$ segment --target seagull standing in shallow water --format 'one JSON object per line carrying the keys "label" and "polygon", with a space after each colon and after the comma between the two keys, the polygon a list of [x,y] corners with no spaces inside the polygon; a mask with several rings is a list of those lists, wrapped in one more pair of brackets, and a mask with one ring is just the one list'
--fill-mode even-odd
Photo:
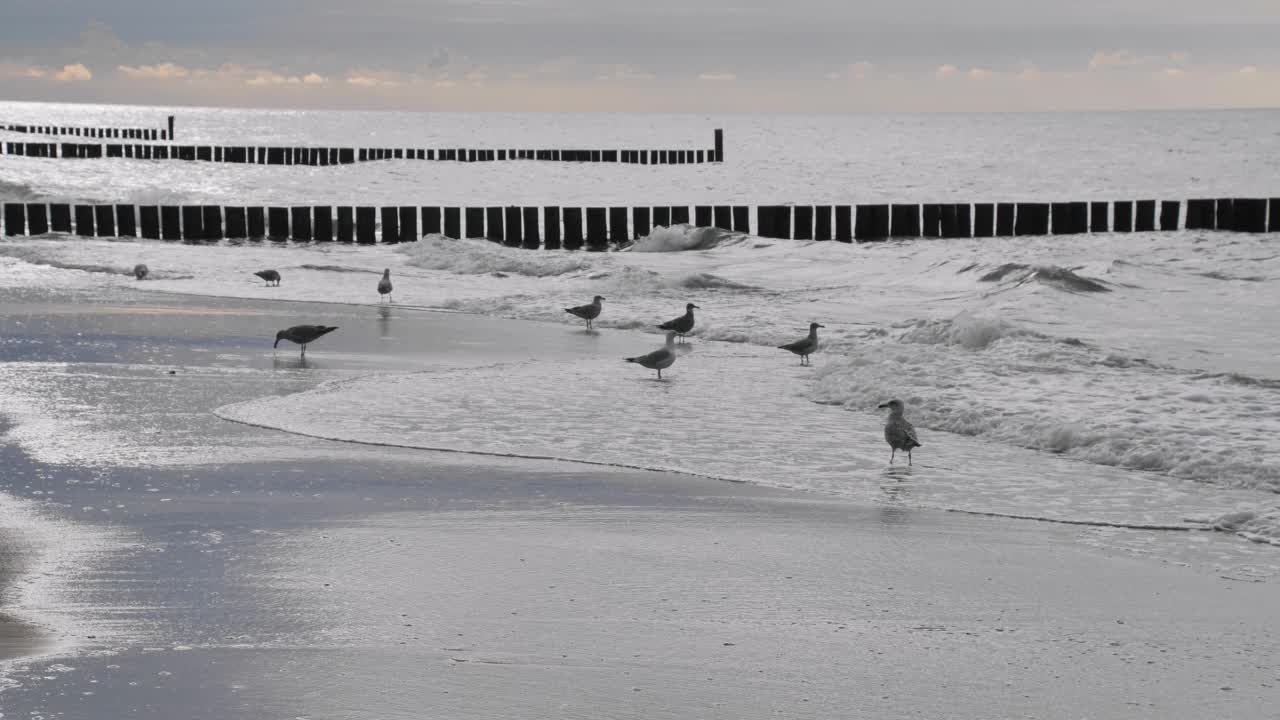
{"label": "seagull standing in shallow water", "polygon": [[386,295],[389,303],[391,302],[392,284],[390,278],[390,269],[384,269],[383,275],[377,286],[377,289],[380,295],[380,302],[382,296]]}
{"label": "seagull standing in shallow water", "polygon": [[675,332],[683,339],[687,333],[691,331],[695,322],[693,309],[702,309],[691,302],[686,305],[686,311],[684,315],[658,325],[658,329]]}
{"label": "seagull standing in shallow water", "polygon": [[666,339],[664,347],[642,356],[626,358],[626,362],[639,364],[645,368],[657,370],[659,380],[662,379],[661,370],[667,368],[673,364],[676,357],[674,349],[674,339],[676,334],[673,330],[666,334]]}
{"label": "seagull standing in shallow water", "polygon": [[911,452],[913,448],[923,447],[918,441],[915,429],[909,421],[905,420],[903,403],[895,398],[877,407],[881,409],[889,407],[890,413],[884,429],[884,437],[891,446],[891,465],[897,450],[905,450],[908,454],[908,461],[911,466]]}
{"label": "seagull standing in shallow water", "polygon": [[268,269],[254,272],[253,274],[267,282],[268,287],[273,284],[278,286],[280,282],[281,276],[279,272],[273,269]]}
{"label": "seagull standing in shallow water", "polygon": [[297,325],[278,332],[272,349],[278,348],[278,344],[282,339],[301,345],[301,354],[304,358],[307,344],[332,331],[338,329],[337,326],[307,325]]}
{"label": "seagull standing in shallow water", "polygon": [[602,308],[601,302],[606,298],[596,295],[591,303],[563,309],[568,313],[585,320],[587,329],[593,329],[593,321],[600,315]]}
{"label": "seagull standing in shallow water", "polygon": [[818,344],[817,329],[825,326],[815,322],[810,323],[809,335],[806,338],[790,343],[778,346],[781,349],[787,350],[801,357],[801,365],[809,364],[809,355],[818,349]]}

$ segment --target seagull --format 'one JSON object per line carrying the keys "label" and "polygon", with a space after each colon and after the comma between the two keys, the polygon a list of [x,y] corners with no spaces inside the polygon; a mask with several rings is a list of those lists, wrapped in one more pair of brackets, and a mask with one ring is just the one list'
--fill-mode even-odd
{"label": "seagull", "polygon": [[390,269],[385,269],[382,277],[378,284],[377,289],[380,295],[380,302],[382,294],[388,296],[388,302],[391,302],[392,284],[390,278]]}
{"label": "seagull", "polygon": [[682,338],[691,331],[694,325],[694,309],[702,309],[692,303],[686,304],[686,311],[684,315],[656,326],[660,329],[674,332]]}
{"label": "seagull", "polygon": [[787,350],[801,357],[801,365],[809,364],[809,355],[818,349],[818,344],[817,329],[826,327],[816,322],[810,324],[809,334],[806,338],[790,343],[778,346],[781,349]]}
{"label": "seagull", "polygon": [[590,304],[564,308],[565,312],[586,320],[587,329],[593,329],[593,320],[598,317],[602,309],[601,302],[606,298],[596,295]]}
{"label": "seagull", "polygon": [[664,347],[642,356],[626,358],[626,362],[639,364],[645,368],[657,370],[659,381],[662,377],[661,373],[662,369],[668,368],[674,363],[676,356],[674,349],[674,339],[676,335],[676,331],[669,331],[666,335],[666,339]]}
{"label": "seagull", "polygon": [[279,272],[273,269],[268,269],[255,272],[254,275],[259,277],[265,281],[269,286],[273,283],[277,286],[279,285],[281,277]]}
{"label": "seagull", "polygon": [[884,437],[891,446],[891,465],[897,450],[901,449],[908,453],[908,461],[911,466],[911,452],[913,448],[922,447],[917,438],[915,430],[911,423],[904,418],[904,404],[895,398],[878,406],[879,409],[890,408],[890,413],[884,429]]}
{"label": "seagull", "polygon": [[339,328],[335,326],[311,325],[297,325],[278,332],[273,348],[278,347],[278,343],[283,339],[301,345],[301,355],[305,357],[306,345]]}
{"label": "seagull", "polygon": [[138,263],[133,269],[133,274],[137,280],[143,280],[149,273],[149,269],[146,264]]}

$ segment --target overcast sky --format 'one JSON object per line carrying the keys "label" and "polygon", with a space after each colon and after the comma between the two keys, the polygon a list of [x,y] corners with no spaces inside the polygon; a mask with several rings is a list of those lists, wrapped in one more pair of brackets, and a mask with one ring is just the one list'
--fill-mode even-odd
{"label": "overcast sky", "polygon": [[1280,0],[686,0],[347,0],[6,0],[0,12],[0,99],[251,106],[431,110],[795,111],[800,112],[1134,109],[1135,108],[1280,107]]}

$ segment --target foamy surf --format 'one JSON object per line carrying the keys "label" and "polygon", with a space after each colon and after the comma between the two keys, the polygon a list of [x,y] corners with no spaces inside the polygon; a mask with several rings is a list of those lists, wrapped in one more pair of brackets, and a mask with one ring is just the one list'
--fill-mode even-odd
{"label": "foamy surf", "polygon": [[841,495],[872,501],[905,500],[923,506],[1094,524],[1141,527],[1207,527],[1184,518],[1223,513],[1258,499],[1252,492],[1164,480],[945,433],[928,434],[916,468],[891,468],[879,429],[883,419],[872,410],[815,405],[805,395],[808,372],[762,350],[703,343],[681,357],[663,382],[623,373],[603,358],[568,363],[532,361],[493,367],[367,377],[333,382],[296,395],[255,399],[217,409],[224,419],[321,438],[366,444],[557,460],[670,472]]}
{"label": "foamy surf", "polygon": [[[813,412],[814,403],[842,407],[872,423],[879,419],[870,409],[891,395],[907,400],[914,423],[924,430],[949,433],[1007,451],[1048,452],[1085,474],[1137,473],[1137,483],[1210,485],[1209,496],[1237,487],[1260,496],[1185,503],[1159,522],[1257,509],[1280,484],[1273,458],[1280,447],[1280,389],[1273,374],[1280,341],[1269,328],[1269,308],[1280,302],[1280,287],[1268,282],[1227,282],[1204,274],[1280,276],[1280,262],[1258,237],[1219,242],[1190,233],[1126,237],[1032,238],[898,242],[852,246],[831,242],[767,242],[739,234],[678,226],[656,229],[627,252],[528,251],[484,241],[432,237],[395,247],[258,243],[201,245],[49,239],[0,242],[10,272],[3,282],[71,288],[106,287],[251,298],[374,304],[376,275],[389,266],[397,279],[397,304],[563,324],[563,309],[601,294],[609,299],[596,327],[650,331],[691,302],[701,306],[695,338],[739,344],[712,351],[765,359],[816,320],[827,326],[812,374],[777,392],[787,393]],[[778,484],[785,473],[746,477],[736,468],[683,460],[658,462],[636,456],[607,462]],[[70,267],[121,267],[145,261],[158,279],[142,282]],[[467,437],[465,442],[420,442],[420,446],[507,453],[496,438]],[[566,456],[550,437],[517,450],[527,456],[591,460],[584,452]],[[251,274],[270,266],[284,274],[282,287],[267,288]],[[775,401],[765,394],[724,411],[743,416]],[[841,490],[840,483],[817,472],[812,488]],[[1032,500],[1003,510],[1036,515]],[[979,510],[968,487],[969,501],[938,504]],[[974,477],[973,486],[1001,485],[988,477]],[[737,360],[726,359],[722,372],[737,373]],[[474,392],[492,392],[494,378]],[[329,434],[293,425],[294,432]]]}

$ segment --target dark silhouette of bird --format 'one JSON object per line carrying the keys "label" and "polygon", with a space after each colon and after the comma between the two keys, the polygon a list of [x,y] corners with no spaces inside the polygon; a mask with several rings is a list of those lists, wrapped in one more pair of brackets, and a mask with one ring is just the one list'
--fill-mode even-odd
{"label": "dark silhouette of bird", "polygon": [[377,289],[380,295],[380,302],[383,295],[387,296],[388,303],[391,301],[391,295],[393,287],[390,278],[390,269],[384,269],[383,275],[377,286]]}
{"label": "dark silhouette of bird", "polygon": [[646,368],[657,370],[658,380],[662,379],[661,371],[674,363],[676,356],[674,349],[674,340],[676,333],[670,330],[666,335],[666,339],[664,347],[644,355],[624,359],[629,363],[636,363]]}
{"label": "dark silhouette of bird", "polygon": [[809,363],[809,355],[818,349],[818,344],[817,329],[825,326],[815,322],[811,322],[809,330],[809,335],[803,339],[790,343],[778,346],[781,349],[787,350],[801,357],[801,365],[805,365]]}
{"label": "dark silhouette of bird", "polygon": [[911,465],[911,452],[913,448],[922,447],[918,440],[915,429],[910,422],[904,418],[904,404],[896,398],[878,406],[880,409],[889,408],[890,412],[884,430],[884,437],[892,449],[891,454],[891,465],[897,450],[903,450],[908,453],[909,465]]}
{"label": "dark silhouette of bird", "polygon": [[301,345],[301,355],[305,357],[306,345],[339,328],[335,326],[311,325],[298,325],[280,331],[277,333],[273,349],[278,347],[278,343],[283,339]]}
{"label": "dark silhouette of bird", "polygon": [[149,273],[149,269],[146,264],[138,263],[133,269],[133,274],[137,280],[143,280]]}
{"label": "dark silhouette of bird", "polygon": [[682,338],[693,329],[695,321],[693,310],[701,308],[692,303],[686,304],[686,312],[681,316],[656,326],[660,329],[674,332]]}
{"label": "dark silhouette of bird", "polygon": [[267,269],[252,273],[265,281],[268,286],[273,285],[278,286],[280,282],[281,276],[279,272],[273,269]]}
{"label": "dark silhouette of bird", "polygon": [[601,302],[606,298],[596,295],[591,303],[563,309],[568,313],[585,320],[587,329],[593,329],[593,320],[600,315],[602,308]]}

